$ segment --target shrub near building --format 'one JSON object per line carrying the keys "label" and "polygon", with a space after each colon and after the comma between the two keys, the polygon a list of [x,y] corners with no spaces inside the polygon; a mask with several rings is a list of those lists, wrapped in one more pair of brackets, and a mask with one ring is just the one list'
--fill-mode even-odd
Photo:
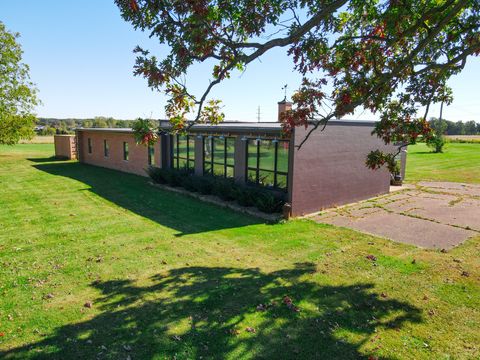
{"label": "shrub near building", "polygon": [[281,212],[285,202],[284,196],[267,189],[256,188],[244,185],[237,184],[233,179],[213,176],[196,176],[185,170],[177,170],[168,168],[148,167],[147,172],[153,181],[157,183],[169,185],[173,187],[177,187],[181,186],[187,190],[200,193],[204,195],[215,195],[225,201],[235,201],[242,206],[254,206],[259,210],[266,213],[276,213]]}

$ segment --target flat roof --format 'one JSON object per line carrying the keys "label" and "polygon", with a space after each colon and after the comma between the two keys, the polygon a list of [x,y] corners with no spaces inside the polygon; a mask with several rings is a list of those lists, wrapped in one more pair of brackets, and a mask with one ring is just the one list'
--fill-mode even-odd
{"label": "flat roof", "polygon": [[[226,121],[217,125],[205,124],[196,124],[190,127],[190,131],[194,132],[207,131],[205,132],[214,131],[237,132],[269,132],[273,133],[280,132],[282,128],[281,123],[277,122],[242,122]],[[377,121],[363,120],[353,120],[333,119],[328,122],[327,126],[330,125],[357,126],[373,126]],[[130,128],[75,128],[79,131],[100,131],[129,133],[134,131]],[[168,120],[160,120],[159,128],[167,130],[172,127],[168,121]],[[315,121],[311,121],[310,124],[315,124]]]}

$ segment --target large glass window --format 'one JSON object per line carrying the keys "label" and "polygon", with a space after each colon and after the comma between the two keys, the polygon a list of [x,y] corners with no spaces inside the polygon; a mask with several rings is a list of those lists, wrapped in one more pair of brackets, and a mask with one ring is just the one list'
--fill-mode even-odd
{"label": "large glass window", "polygon": [[288,186],[288,172],[289,150],[289,141],[281,140],[266,140],[248,139],[247,150],[247,181],[259,185],[287,191]]}
{"label": "large glass window", "polygon": [[204,174],[226,177],[234,177],[234,162],[235,138],[231,137],[217,136],[219,137],[208,137],[204,139]]}
{"label": "large glass window", "polygon": [[104,155],[105,157],[109,157],[109,145],[107,141],[108,140],[104,140]]}
{"label": "large glass window", "polygon": [[148,147],[148,165],[153,166],[155,163],[154,150],[154,146],[150,145]]}
{"label": "large glass window", "polygon": [[195,146],[194,137],[189,135],[173,135],[173,143],[172,152],[173,156],[172,167],[176,169],[185,169],[190,171],[194,171],[195,157]]}

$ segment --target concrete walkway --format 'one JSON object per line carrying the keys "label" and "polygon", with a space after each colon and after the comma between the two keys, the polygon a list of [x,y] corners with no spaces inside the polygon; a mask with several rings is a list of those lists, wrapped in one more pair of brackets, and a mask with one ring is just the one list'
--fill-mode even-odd
{"label": "concrete walkway", "polygon": [[448,249],[458,245],[470,237],[480,234],[480,185],[440,182],[420,182],[413,186],[376,198],[326,211],[313,217],[316,221],[354,229],[400,242],[411,244],[427,248]]}

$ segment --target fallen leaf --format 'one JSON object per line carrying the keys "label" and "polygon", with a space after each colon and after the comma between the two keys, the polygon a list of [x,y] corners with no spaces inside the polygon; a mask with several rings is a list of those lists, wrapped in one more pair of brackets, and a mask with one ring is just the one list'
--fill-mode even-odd
{"label": "fallen leaf", "polygon": [[248,332],[252,333],[256,333],[256,332],[255,328],[251,327],[247,327],[246,330]]}
{"label": "fallen leaf", "polygon": [[461,275],[465,277],[469,277],[471,275],[466,271],[462,271]]}
{"label": "fallen leaf", "polygon": [[267,310],[267,306],[263,304],[259,304],[256,308],[257,311],[265,311]]}
{"label": "fallen leaf", "polygon": [[375,256],[370,254],[371,255],[367,255],[366,258],[372,261],[376,261],[377,259]]}
{"label": "fallen leaf", "polygon": [[283,303],[287,305],[292,304],[292,301],[290,297],[286,296],[285,296],[283,300]]}
{"label": "fallen leaf", "polygon": [[49,299],[55,298],[53,297],[55,296],[51,293],[49,293],[47,294],[42,297],[44,300]]}
{"label": "fallen leaf", "polygon": [[84,305],[84,307],[88,308],[92,308],[93,304],[91,301],[87,301]]}
{"label": "fallen leaf", "polygon": [[229,333],[229,334],[237,336],[235,335],[237,335],[241,332],[240,331],[234,328],[233,328],[228,331]]}
{"label": "fallen leaf", "polygon": [[387,298],[387,294],[383,292],[382,292],[380,296],[383,298]]}

